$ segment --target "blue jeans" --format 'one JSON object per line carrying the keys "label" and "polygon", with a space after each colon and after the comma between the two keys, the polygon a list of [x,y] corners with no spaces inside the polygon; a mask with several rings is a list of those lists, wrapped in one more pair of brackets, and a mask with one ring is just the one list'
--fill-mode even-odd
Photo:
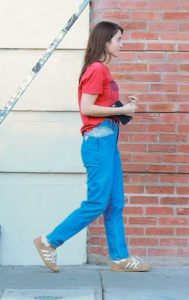
{"label": "blue jeans", "polygon": [[124,206],[124,199],[123,178],[119,151],[117,145],[119,130],[118,124],[112,120],[107,119],[89,132],[84,134],[81,148],[82,160],[87,172],[87,200],[82,202],[80,207],[74,211],[59,225],[47,236],[47,239],[52,246],[56,248],[57,247],[88,225],[98,217],[103,214],[110,259],[117,260],[125,258],[129,256],[125,239],[123,219],[122,215]]}

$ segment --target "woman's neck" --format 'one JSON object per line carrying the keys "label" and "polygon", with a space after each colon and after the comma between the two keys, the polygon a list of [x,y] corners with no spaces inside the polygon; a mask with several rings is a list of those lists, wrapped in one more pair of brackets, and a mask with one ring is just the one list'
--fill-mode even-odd
{"label": "woman's neck", "polygon": [[107,54],[106,57],[103,57],[99,60],[106,65],[108,65],[111,59],[111,55]]}

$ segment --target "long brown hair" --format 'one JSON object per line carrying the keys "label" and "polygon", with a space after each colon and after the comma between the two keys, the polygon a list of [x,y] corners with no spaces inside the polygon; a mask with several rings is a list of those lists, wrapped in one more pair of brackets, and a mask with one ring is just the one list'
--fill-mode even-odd
{"label": "long brown hair", "polygon": [[[105,47],[106,43],[110,41],[115,34],[120,30],[122,34],[123,32],[123,28],[121,28],[118,24],[106,21],[102,21],[95,26],[91,32],[89,38],[88,43],[85,54],[83,66],[81,72],[79,79],[79,81],[89,65],[96,61],[100,61],[102,62],[106,61],[107,55]],[[102,57],[104,57],[104,60],[102,61]]]}

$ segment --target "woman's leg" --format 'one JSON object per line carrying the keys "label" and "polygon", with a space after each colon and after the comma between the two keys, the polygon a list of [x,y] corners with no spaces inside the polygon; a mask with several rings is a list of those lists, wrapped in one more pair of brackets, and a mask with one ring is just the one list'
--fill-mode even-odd
{"label": "woman's leg", "polygon": [[104,214],[104,219],[106,231],[108,247],[110,256],[112,260],[118,260],[129,257],[129,255],[125,239],[124,225],[123,220],[123,214],[122,216],[124,205],[124,196],[123,177],[120,157],[118,149],[115,153],[114,162],[114,171],[112,189],[111,195],[111,199],[108,207]]}
{"label": "woman's leg", "polygon": [[[83,201],[80,207],[73,212],[59,225],[48,235],[47,234],[47,239],[51,246],[55,248],[61,245],[65,241],[74,235],[78,232],[85,227],[103,213],[106,209],[108,205],[112,188],[113,171],[114,163],[114,155],[116,147],[117,133],[117,126],[111,120],[110,123],[113,127],[111,130],[111,134],[104,136],[92,137],[94,136],[85,136],[83,141],[82,148],[82,159],[87,171],[87,201]],[[107,131],[102,131],[103,135]],[[104,124],[103,129],[107,127]]]}

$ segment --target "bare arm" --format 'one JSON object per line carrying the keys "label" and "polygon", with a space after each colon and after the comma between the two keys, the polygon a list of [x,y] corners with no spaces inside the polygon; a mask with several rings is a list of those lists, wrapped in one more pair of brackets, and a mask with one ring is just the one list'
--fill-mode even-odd
{"label": "bare arm", "polygon": [[98,96],[99,95],[83,94],[81,100],[81,112],[82,114],[87,116],[102,117],[112,116],[119,115],[133,115],[136,109],[136,104],[132,103],[128,103],[125,105],[121,107],[107,107],[96,105],[95,102]]}

